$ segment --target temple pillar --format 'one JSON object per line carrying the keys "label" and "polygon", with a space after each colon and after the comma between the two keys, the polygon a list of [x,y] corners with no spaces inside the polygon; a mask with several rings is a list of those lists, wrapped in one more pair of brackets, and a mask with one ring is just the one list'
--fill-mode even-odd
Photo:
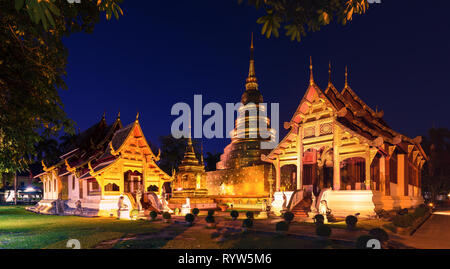
{"label": "temple pillar", "polygon": [[297,151],[298,149],[297,156],[297,190],[301,190],[303,187],[303,140],[303,127],[299,127],[298,129],[297,144]]}
{"label": "temple pillar", "polygon": [[370,173],[371,175],[370,167],[371,163],[370,158],[370,153],[368,150],[365,159],[365,186],[366,190],[371,190],[372,188],[371,177]]}
{"label": "temple pillar", "polygon": [[380,191],[384,196],[386,192],[386,183],[385,183],[387,179],[386,176],[386,160],[385,156],[382,156],[379,160],[379,166],[380,180],[379,185],[380,183]]}
{"label": "temple pillar", "polygon": [[397,182],[397,192],[399,196],[407,196],[407,191],[405,192],[408,186],[407,175],[407,155],[405,154],[398,154],[397,157],[397,166],[398,164],[397,171],[397,177],[398,175]]}
{"label": "temple pillar", "polygon": [[334,131],[333,140],[333,189],[336,190],[340,190],[340,167],[339,148],[340,134],[335,124],[333,130]]}
{"label": "temple pillar", "polygon": [[276,176],[276,192],[278,192],[280,191],[281,183],[281,171],[280,162],[279,158],[277,158],[274,164],[275,164]]}

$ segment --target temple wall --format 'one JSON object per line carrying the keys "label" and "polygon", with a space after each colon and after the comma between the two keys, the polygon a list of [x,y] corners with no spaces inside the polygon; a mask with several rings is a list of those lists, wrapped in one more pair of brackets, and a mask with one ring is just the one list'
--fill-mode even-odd
{"label": "temple wall", "polygon": [[208,172],[206,174],[206,187],[208,190],[208,195],[213,196],[269,196],[270,187],[268,179],[269,177],[272,165],[268,164],[253,166],[234,169],[220,170]]}

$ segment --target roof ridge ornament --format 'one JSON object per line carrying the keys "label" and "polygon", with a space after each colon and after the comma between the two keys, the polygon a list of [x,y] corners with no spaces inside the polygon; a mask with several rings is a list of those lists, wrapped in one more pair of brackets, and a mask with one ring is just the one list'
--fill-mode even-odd
{"label": "roof ridge ornament", "polygon": [[139,118],[139,112],[137,112],[136,119],[135,121],[137,122]]}
{"label": "roof ridge ornament", "polygon": [[346,65],[345,70],[345,88],[349,87],[348,86],[348,68]]}
{"label": "roof ridge ornament", "polygon": [[312,56],[310,56],[310,85],[313,85],[314,83],[313,71]]}
{"label": "roof ridge ornament", "polygon": [[329,76],[328,81],[328,85],[331,85],[332,84],[331,79],[331,71],[332,73],[331,68],[331,59],[329,62],[329,67],[328,72]]}

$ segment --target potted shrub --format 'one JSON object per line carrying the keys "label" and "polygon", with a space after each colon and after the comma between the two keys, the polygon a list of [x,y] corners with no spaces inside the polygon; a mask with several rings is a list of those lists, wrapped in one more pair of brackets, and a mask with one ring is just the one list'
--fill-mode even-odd
{"label": "potted shrub", "polygon": [[283,216],[284,220],[288,223],[291,223],[294,218],[294,214],[292,212],[288,211],[284,213]]}
{"label": "potted shrub", "polygon": [[352,215],[350,215],[346,217],[345,221],[347,225],[347,229],[350,230],[354,230],[356,227],[356,225],[358,221],[357,217]]}
{"label": "potted shrub", "polygon": [[198,216],[198,215],[200,211],[198,208],[194,208],[193,210],[192,208],[192,213],[194,216]]}
{"label": "potted shrub", "polygon": [[157,216],[157,212],[155,211],[151,211],[149,214],[151,220],[154,221],[156,220]]}
{"label": "potted shrub", "polygon": [[236,220],[239,216],[239,215],[238,211],[234,210],[230,212],[230,215],[233,220]]}
{"label": "potted shrub", "polygon": [[207,224],[207,228],[215,228],[216,225],[214,216],[212,215],[208,215],[205,219]]}
{"label": "potted shrub", "polygon": [[193,214],[189,213],[190,214],[186,214],[185,217],[186,222],[188,222],[189,226],[192,226],[194,221],[195,217]]}
{"label": "potted shrub", "polygon": [[228,205],[226,204],[220,204],[219,207],[220,208],[222,212],[224,212],[228,209]]}
{"label": "potted shrub", "polygon": [[171,215],[169,212],[164,212],[162,216],[164,220],[164,222],[168,223],[169,221],[170,223]]}
{"label": "potted shrub", "polygon": [[324,240],[328,238],[331,234],[331,228],[326,225],[322,224],[319,224],[316,228],[316,233],[319,238],[319,239]]}
{"label": "potted shrub", "polygon": [[133,209],[132,211],[131,209],[130,215],[131,219],[136,220],[139,214],[139,211],[137,209]]}
{"label": "potted shrub", "polygon": [[314,222],[316,225],[323,224],[324,224],[324,216],[320,214],[318,214],[314,216]]}
{"label": "potted shrub", "polygon": [[250,211],[249,211],[245,213],[247,214],[246,215],[248,219],[254,219],[254,212]]}
{"label": "potted shrub", "polygon": [[276,229],[277,233],[282,234],[280,235],[285,235],[289,228],[289,224],[285,221],[281,221],[276,224]]}

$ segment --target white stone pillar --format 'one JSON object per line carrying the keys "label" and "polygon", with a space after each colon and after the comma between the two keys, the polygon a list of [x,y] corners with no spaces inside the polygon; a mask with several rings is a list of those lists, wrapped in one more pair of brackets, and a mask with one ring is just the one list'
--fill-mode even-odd
{"label": "white stone pillar", "polygon": [[371,164],[370,160],[370,156],[369,149],[367,155],[366,153],[365,162],[365,182],[366,190],[370,190],[372,186],[371,179],[371,172],[370,168]]}
{"label": "white stone pillar", "polygon": [[336,190],[340,190],[340,183],[341,179],[340,172],[340,166],[339,149],[340,133],[335,123],[333,126],[333,189]]}
{"label": "white stone pillar", "polygon": [[278,192],[280,191],[281,183],[281,171],[280,162],[279,158],[277,158],[274,164],[275,164],[276,176],[276,191]]}

